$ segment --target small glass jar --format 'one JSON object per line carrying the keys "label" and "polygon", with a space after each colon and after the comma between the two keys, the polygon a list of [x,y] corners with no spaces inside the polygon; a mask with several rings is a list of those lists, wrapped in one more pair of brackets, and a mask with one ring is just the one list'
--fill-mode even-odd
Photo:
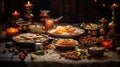
{"label": "small glass jar", "polygon": [[36,50],[43,50],[43,44],[40,42],[36,42],[34,43],[35,49]]}

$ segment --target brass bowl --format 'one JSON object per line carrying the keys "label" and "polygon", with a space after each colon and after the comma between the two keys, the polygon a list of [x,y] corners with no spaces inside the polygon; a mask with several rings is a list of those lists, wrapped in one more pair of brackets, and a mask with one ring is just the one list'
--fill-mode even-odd
{"label": "brass bowl", "polygon": [[58,39],[56,40],[53,40],[52,44],[55,45],[56,49],[59,50],[63,51],[66,50],[74,50],[77,45],[79,45],[79,42],[75,40],[73,40],[77,43],[74,45],[60,45],[56,44],[57,40],[60,40]]}
{"label": "brass bowl", "polygon": [[[47,33],[48,34],[51,36],[55,37],[66,38],[75,38],[79,37],[83,34],[85,33],[85,29],[76,27],[73,27],[79,31],[79,33],[69,34],[71,33],[63,34],[59,34],[51,32],[53,29],[48,30]],[[64,33],[66,33],[65,31]]]}
{"label": "brass bowl", "polygon": [[88,52],[91,56],[96,58],[101,57],[103,57],[104,53],[104,47],[100,47],[98,46],[96,47],[97,46],[88,48]]}
{"label": "brass bowl", "polygon": [[82,25],[81,26],[88,31],[88,34],[93,35],[97,35],[99,33],[100,25],[101,24],[90,23],[86,23]]}

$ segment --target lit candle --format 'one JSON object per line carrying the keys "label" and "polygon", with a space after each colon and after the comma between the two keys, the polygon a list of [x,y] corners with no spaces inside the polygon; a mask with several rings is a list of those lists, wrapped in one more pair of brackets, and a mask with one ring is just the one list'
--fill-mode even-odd
{"label": "lit candle", "polygon": [[97,2],[97,0],[94,0],[94,2]]}
{"label": "lit candle", "polygon": [[17,35],[17,33],[20,31],[16,28],[14,28],[10,27],[12,28],[8,28],[7,27],[6,32],[8,36],[12,36]]}
{"label": "lit candle", "polygon": [[115,2],[113,5],[114,6],[116,6]]}
{"label": "lit candle", "polygon": [[16,11],[11,14],[15,17],[17,17],[21,14],[20,13]]}
{"label": "lit candle", "polygon": [[114,3],[111,7],[114,8],[118,7],[118,5]]}
{"label": "lit candle", "polygon": [[31,1],[28,1],[27,4],[25,4],[26,7],[30,7],[34,5],[29,2]]}
{"label": "lit candle", "polygon": [[107,5],[103,4],[103,8],[104,7]]}

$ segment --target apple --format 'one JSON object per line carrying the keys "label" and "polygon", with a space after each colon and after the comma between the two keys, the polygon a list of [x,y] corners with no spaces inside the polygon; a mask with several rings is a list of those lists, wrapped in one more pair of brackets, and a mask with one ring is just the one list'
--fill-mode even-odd
{"label": "apple", "polygon": [[26,57],[26,55],[24,53],[20,53],[19,56],[19,58],[22,62]]}

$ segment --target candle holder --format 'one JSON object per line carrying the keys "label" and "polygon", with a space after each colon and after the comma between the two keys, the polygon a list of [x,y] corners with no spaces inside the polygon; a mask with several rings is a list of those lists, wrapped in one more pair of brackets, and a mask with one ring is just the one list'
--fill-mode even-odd
{"label": "candle holder", "polygon": [[19,23],[20,13],[16,11],[12,13],[11,12],[12,17],[12,21],[11,26],[13,27],[17,27],[18,21]]}
{"label": "candle holder", "polygon": [[32,13],[33,4],[32,3],[31,5],[29,0],[27,4],[25,4],[25,6],[27,11],[27,15],[26,13],[25,17],[28,21],[29,24],[33,24],[33,20],[34,16]]}
{"label": "candle holder", "polygon": [[115,16],[115,8],[119,7],[118,6],[117,4],[113,4],[113,5],[109,7],[112,9],[112,19],[111,17],[112,21],[109,23],[108,27],[109,25],[109,30],[108,34],[109,38],[114,39],[114,38],[116,34],[116,29]]}
{"label": "candle holder", "polygon": [[16,28],[10,27],[12,28],[7,28],[6,31],[7,35],[10,37],[14,36],[18,34],[19,30]]}
{"label": "candle holder", "polygon": [[104,38],[105,40],[107,37],[107,24],[106,23],[108,20],[104,18],[103,18],[99,20],[102,24],[101,25],[100,33]]}

